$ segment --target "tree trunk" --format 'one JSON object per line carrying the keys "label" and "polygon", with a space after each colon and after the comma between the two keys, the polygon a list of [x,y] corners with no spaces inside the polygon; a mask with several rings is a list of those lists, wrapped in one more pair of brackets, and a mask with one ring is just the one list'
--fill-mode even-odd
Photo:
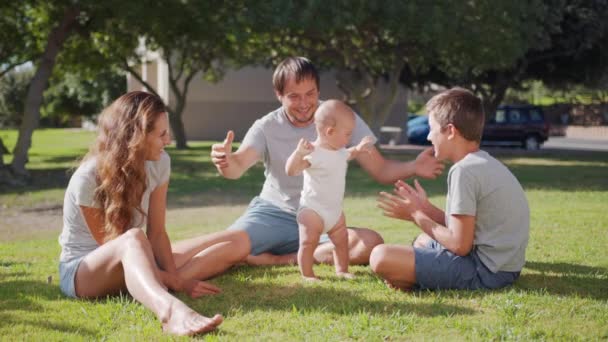
{"label": "tree trunk", "polygon": [[40,118],[40,109],[43,97],[43,93],[46,88],[58,55],[64,43],[72,32],[73,28],[77,21],[78,16],[80,12],[78,8],[73,7],[65,10],[63,17],[59,25],[50,32],[45,50],[38,63],[37,70],[30,83],[26,97],[23,119],[20,128],[17,142],[13,151],[14,157],[11,164],[12,172],[19,176],[28,176],[25,165],[28,161],[28,153],[31,143],[33,132],[38,126]]}
{"label": "tree trunk", "polygon": [[388,80],[386,81],[380,78],[372,76],[364,72],[352,71],[340,71],[337,75],[337,85],[345,93],[348,102],[357,106],[359,113],[376,136],[380,138],[380,129],[390,114],[399,94],[399,77],[404,67],[405,63],[399,62],[389,71]]}
{"label": "tree trunk", "polygon": [[186,135],[181,115],[182,112],[177,112],[169,109],[169,118],[170,124],[174,139],[176,143],[176,148],[179,150],[187,149],[188,148]]}
{"label": "tree trunk", "polygon": [[0,138],[0,185],[16,186],[20,186],[25,184],[23,181],[15,177],[11,171],[10,166],[4,163],[3,155],[10,154],[10,152],[5,146],[3,142],[2,138]]}

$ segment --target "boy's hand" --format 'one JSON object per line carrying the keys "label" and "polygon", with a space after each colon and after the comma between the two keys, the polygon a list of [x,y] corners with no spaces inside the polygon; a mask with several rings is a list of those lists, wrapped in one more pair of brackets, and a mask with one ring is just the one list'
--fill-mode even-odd
{"label": "boy's hand", "polygon": [[296,154],[301,157],[303,157],[313,152],[314,150],[314,145],[310,142],[303,138],[301,138],[297,146],[296,150]]}
{"label": "boy's hand", "polygon": [[408,201],[404,199],[399,196],[395,195],[385,192],[380,192],[379,194],[377,207],[383,210],[383,215],[394,218],[409,221],[413,221],[412,214]]}
{"label": "boy's hand", "polygon": [[428,197],[425,190],[424,190],[416,178],[414,181],[415,190],[408,185],[408,184],[401,180],[399,180],[395,183],[395,187],[394,192],[397,193],[399,189],[400,188],[404,188],[408,187],[408,188],[413,190],[413,191],[420,200],[422,204],[423,208],[425,206],[428,201]]}
{"label": "boy's hand", "polygon": [[355,149],[357,153],[365,152],[370,154],[374,145],[374,138],[371,136],[365,136],[356,147]]}
{"label": "boy's hand", "polygon": [[400,180],[395,183],[394,195],[382,191],[378,200],[378,207],[384,211],[383,215],[404,220],[413,221],[412,214],[419,210],[423,210],[425,206],[428,202],[428,198],[426,193],[417,180],[414,181],[415,189],[403,181]]}

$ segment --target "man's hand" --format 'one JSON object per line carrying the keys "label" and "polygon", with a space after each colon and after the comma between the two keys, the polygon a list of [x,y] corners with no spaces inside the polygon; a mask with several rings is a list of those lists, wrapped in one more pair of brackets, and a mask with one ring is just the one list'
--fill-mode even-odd
{"label": "man's hand", "polygon": [[425,178],[433,179],[442,173],[444,168],[444,164],[435,158],[434,155],[433,148],[429,147],[423,151],[416,157],[415,162],[415,171],[416,175]]}
{"label": "man's hand", "polygon": [[182,291],[189,295],[192,298],[196,298],[200,297],[204,295],[213,295],[221,293],[221,289],[207,282],[201,281],[194,279],[189,279],[187,280],[183,280],[182,285]]}
{"label": "man's hand", "polygon": [[374,138],[371,136],[365,136],[356,147],[355,150],[358,153],[364,152],[367,153],[371,153],[372,149],[374,145]]}
{"label": "man's hand", "polygon": [[214,165],[219,169],[223,169],[229,167],[229,158],[232,153],[232,144],[234,137],[234,132],[231,130],[227,132],[225,140],[221,143],[217,143],[212,145],[211,152],[211,159]]}
{"label": "man's hand", "polygon": [[314,150],[314,146],[312,143],[307,140],[303,138],[302,137],[298,143],[298,144],[295,152],[298,156],[303,157],[313,152]]}

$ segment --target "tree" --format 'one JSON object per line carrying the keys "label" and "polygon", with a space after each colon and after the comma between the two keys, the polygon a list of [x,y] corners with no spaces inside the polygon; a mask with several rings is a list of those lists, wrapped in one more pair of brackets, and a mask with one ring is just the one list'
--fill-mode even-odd
{"label": "tree", "polygon": [[518,15],[523,26],[528,28],[520,46],[526,50],[511,63],[483,69],[469,68],[446,68],[447,63],[439,67],[436,81],[448,86],[456,84],[466,86],[481,96],[487,113],[494,112],[503,99],[508,88],[517,88],[526,80],[539,79],[555,86],[568,84],[600,82],[606,73],[606,44],[608,32],[605,19],[608,14],[608,3],[602,0],[592,1],[566,0],[546,0],[535,3],[531,2],[529,10]]}
{"label": "tree", "polygon": [[449,2],[441,1],[387,1],[380,2],[346,1],[312,1],[302,8],[287,2],[284,6],[283,13],[294,12],[284,29],[277,28],[275,35],[280,37],[276,55],[293,54],[302,54],[310,57],[324,66],[338,69],[338,85],[374,131],[378,132],[390,112],[394,102],[398,95],[399,83],[409,87],[420,81],[440,65],[443,75],[460,74],[464,69],[472,72],[508,66],[528,50],[526,35],[532,26],[523,24],[526,15],[534,15],[536,2],[526,3],[503,1]]}
{"label": "tree", "polygon": [[[182,116],[185,107],[190,84],[195,77],[201,77],[209,81],[215,82],[221,79],[227,65],[234,67],[254,62],[253,50],[247,46],[257,18],[252,12],[256,7],[256,3],[243,1],[234,1],[215,3],[203,0],[164,4],[154,12],[158,16],[139,22],[146,49],[140,55],[140,63],[147,63],[146,52],[151,50],[159,53],[162,59],[167,62],[170,97],[167,105],[172,130],[178,149],[187,148],[187,141]],[[156,89],[145,81],[129,61],[123,58],[122,67],[153,93],[157,93]],[[130,20],[131,26],[135,20]]]}
{"label": "tree", "polygon": [[35,9],[50,16],[59,18],[57,25],[53,25],[48,35],[43,53],[36,63],[36,71],[31,81],[27,92],[24,109],[24,113],[20,127],[17,141],[13,153],[13,159],[11,165],[12,172],[18,175],[27,175],[26,167],[28,152],[31,145],[31,138],[34,130],[38,125],[40,117],[40,109],[42,102],[42,96],[52,72],[58,54],[64,43],[72,33],[74,29],[79,23],[78,19],[81,12],[80,8],[74,5],[63,7],[50,5],[43,9],[43,5],[39,4],[40,8]]}
{"label": "tree", "polygon": [[[11,171],[18,176],[27,176],[26,165],[33,132],[38,126],[40,119],[40,111],[43,99],[43,94],[46,89],[58,59],[66,44],[73,40],[77,41],[89,39],[93,32],[111,27],[112,21],[124,14],[133,12],[146,7],[144,2],[129,2],[114,0],[101,1],[87,0],[80,1],[66,0],[58,0],[50,2],[32,0],[16,2],[27,16],[28,28],[30,33],[27,45],[41,50],[39,57],[33,60],[35,71],[27,92],[23,116],[16,145],[13,152],[14,156],[11,165]],[[85,54],[80,54],[81,65],[89,61],[89,56]]]}

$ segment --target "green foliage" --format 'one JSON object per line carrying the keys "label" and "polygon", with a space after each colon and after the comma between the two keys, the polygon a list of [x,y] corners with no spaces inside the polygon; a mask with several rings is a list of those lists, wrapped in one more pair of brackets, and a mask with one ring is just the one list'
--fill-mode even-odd
{"label": "green foliage", "polygon": [[46,91],[44,95],[44,105],[41,109],[42,123],[42,127],[47,126],[57,127],[64,126],[74,119],[82,117],[91,117],[101,112],[101,110],[126,91],[125,73],[108,68],[109,69],[101,70],[92,78],[88,78],[83,73],[57,72],[54,80],[52,80],[51,85]]}
{"label": "green foliage", "polygon": [[20,122],[22,115],[23,115],[25,94],[34,71],[28,68],[25,68],[21,70],[12,70],[0,78],[0,128],[11,127],[16,127]]}

